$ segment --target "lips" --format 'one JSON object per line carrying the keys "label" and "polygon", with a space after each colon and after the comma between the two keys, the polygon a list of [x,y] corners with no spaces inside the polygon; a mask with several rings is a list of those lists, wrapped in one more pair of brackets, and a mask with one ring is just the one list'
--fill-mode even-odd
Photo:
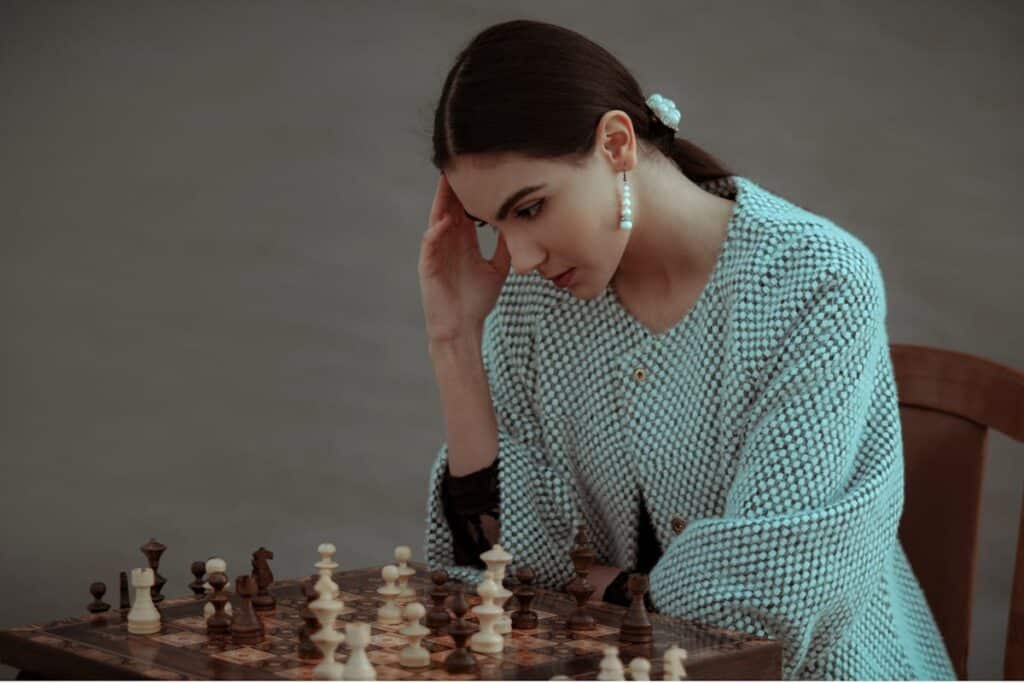
{"label": "lips", "polygon": [[564,288],[570,284],[575,270],[571,268],[566,271],[558,276],[552,279],[552,281],[556,286]]}

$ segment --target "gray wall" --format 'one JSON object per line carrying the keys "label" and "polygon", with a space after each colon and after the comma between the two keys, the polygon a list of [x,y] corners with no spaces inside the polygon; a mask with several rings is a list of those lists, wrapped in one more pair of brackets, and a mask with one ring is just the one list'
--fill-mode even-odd
{"label": "gray wall", "polygon": [[[248,570],[248,554],[261,544],[274,550],[277,577],[311,573],[317,542],[334,540],[343,568],[384,563],[396,544],[410,544],[421,559],[427,471],[444,432],[426,345],[415,264],[437,175],[427,162],[432,108],[453,55],[479,28],[517,16],[544,19],[579,30],[617,53],[646,89],[673,97],[683,113],[682,132],[761,185],[837,222],[874,249],[886,277],[891,340],[958,349],[1024,369],[1018,197],[1022,166],[1020,2],[676,2],[615,4],[543,1],[504,6],[486,2],[162,2],[4,2],[0,7],[0,272],[2,276],[2,612],[0,628],[81,612],[94,579],[116,589],[117,572],[143,563],[138,547],[152,535],[169,546],[162,563],[169,594],[184,592],[190,561],[222,554],[233,576]],[[996,436],[987,473],[971,671],[975,677],[999,677],[1024,463],[1024,447]]]}

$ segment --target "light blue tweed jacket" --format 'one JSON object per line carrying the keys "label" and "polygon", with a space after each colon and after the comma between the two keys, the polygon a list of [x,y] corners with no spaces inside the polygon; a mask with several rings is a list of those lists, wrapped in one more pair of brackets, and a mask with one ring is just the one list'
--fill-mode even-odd
{"label": "light blue tweed jacket", "polygon": [[[588,525],[600,563],[628,569],[636,561],[638,505],[643,495],[664,554],[650,574],[650,598],[659,612],[782,640],[786,679],[956,679],[931,612],[896,535],[903,504],[902,438],[886,329],[886,301],[880,268],[868,247],[843,229],[738,175],[702,184],[705,189],[736,201],[724,246],[708,284],[689,313],[670,330],[655,336],[624,309],[611,286],[593,301],[580,300],[537,275],[510,274],[484,327],[483,356],[499,427],[500,542],[519,562],[533,566],[540,586],[561,589],[572,576],[571,551],[576,524]],[[478,582],[481,571],[453,563],[452,537],[439,499],[447,452],[443,443],[429,473],[425,556],[431,568],[446,568],[455,578]]]}

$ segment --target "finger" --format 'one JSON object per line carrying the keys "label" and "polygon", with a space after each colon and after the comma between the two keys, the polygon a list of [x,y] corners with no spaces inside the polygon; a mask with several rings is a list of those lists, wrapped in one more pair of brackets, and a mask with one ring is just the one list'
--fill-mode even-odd
{"label": "finger", "polygon": [[447,184],[443,172],[439,178],[428,219],[428,223],[432,225],[440,219],[445,207],[447,203],[445,188]]}

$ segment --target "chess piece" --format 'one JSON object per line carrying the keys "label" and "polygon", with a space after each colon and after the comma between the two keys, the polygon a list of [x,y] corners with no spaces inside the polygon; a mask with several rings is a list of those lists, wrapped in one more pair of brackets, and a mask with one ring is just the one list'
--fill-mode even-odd
{"label": "chess piece", "polygon": [[530,630],[538,627],[538,613],[530,608],[537,591],[532,587],[535,579],[535,573],[529,566],[523,565],[516,570],[516,576],[518,583],[515,594],[519,607],[511,616],[511,622],[514,629],[521,630]]}
{"label": "chess piece", "polygon": [[600,669],[597,680],[606,680],[621,681],[625,680],[625,674],[623,664],[618,655],[619,651],[617,647],[613,646],[607,646],[603,648],[603,657],[600,662]]}
{"label": "chess piece", "polygon": [[101,582],[93,582],[90,586],[90,592],[94,600],[87,605],[87,609],[90,613],[95,614],[106,612],[111,608],[110,604],[106,603],[102,599],[106,591],[105,583]]}
{"label": "chess piece", "polygon": [[397,598],[401,590],[398,586],[399,571],[397,566],[390,564],[382,567],[382,574],[385,584],[377,588],[377,593],[383,597],[384,603],[378,608],[377,617],[377,623],[385,625],[402,624],[402,613]]}
{"label": "chess piece", "polygon": [[408,644],[399,654],[399,662],[401,666],[409,668],[422,668],[430,665],[430,652],[420,644],[424,637],[430,634],[431,630],[419,621],[426,613],[424,606],[418,602],[413,602],[406,605],[404,614],[408,624],[401,629],[400,633],[407,638]]}
{"label": "chess piece", "polygon": [[193,581],[189,583],[189,587],[193,592],[197,600],[204,597],[206,592],[204,579],[205,571],[205,563],[201,561],[194,561],[190,566],[190,570],[194,577]]}
{"label": "chess piece", "polygon": [[[215,557],[208,559],[205,565],[207,577],[215,573],[222,573],[227,579],[227,569],[226,562],[220,558]],[[229,581],[225,581],[225,585],[220,590],[226,595],[223,603],[225,612],[228,617],[233,617],[233,608],[229,601],[227,594],[231,585]],[[203,607],[203,613],[207,620],[214,614],[215,606],[211,598]],[[208,578],[204,585],[204,589],[209,587],[209,593],[213,593],[215,590]]]}
{"label": "chess piece", "polygon": [[366,648],[370,641],[371,635],[371,628],[369,623],[361,622],[346,623],[346,636],[350,651],[347,661],[344,666],[343,680],[376,680],[377,676],[374,668],[366,653]]}
{"label": "chess piece", "polygon": [[496,622],[502,615],[502,609],[496,603],[495,599],[498,593],[498,586],[493,572],[486,570],[484,580],[477,586],[477,592],[483,602],[471,610],[477,617],[480,625],[477,633],[473,634],[469,642],[470,649],[474,652],[485,654],[493,654],[502,652],[504,648],[504,640],[501,634],[496,631]]}
{"label": "chess piece", "polygon": [[127,572],[121,571],[119,575],[120,586],[119,584],[120,594],[119,610],[123,616],[127,613],[130,607],[129,588]]}
{"label": "chess piece", "polygon": [[129,633],[142,635],[157,633],[161,631],[161,616],[154,605],[151,590],[154,584],[154,571],[150,568],[134,568],[132,572],[132,584],[135,589],[135,598],[127,617],[127,627]]}
{"label": "chess piece", "polygon": [[651,664],[649,660],[643,657],[635,657],[630,662],[628,666],[631,679],[635,681],[650,681],[650,676]]}
{"label": "chess piece", "polygon": [[687,657],[686,649],[673,645],[665,651],[663,656],[664,662],[663,666],[664,676],[664,680],[675,681],[686,679],[687,675],[683,663]]}
{"label": "chess piece", "polygon": [[236,590],[242,601],[238,611],[233,617],[230,630],[233,643],[241,645],[254,644],[260,642],[264,636],[264,625],[254,610],[253,599],[257,591],[256,583],[252,576],[242,575],[236,578]]}
{"label": "chess piece", "polygon": [[146,557],[154,575],[154,583],[152,589],[152,597],[154,604],[161,602],[165,598],[161,593],[162,586],[166,583],[166,579],[159,574],[158,569],[160,557],[166,549],[165,545],[156,541],[151,537],[148,542],[139,548]]}
{"label": "chess piece", "polygon": [[586,580],[590,568],[596,559],[596,553],[590,543],[586,527],[580,524],[577,530],[573,549],[570,554],[575,570],[575,576],[568,584],[565,589],[577,602],[577,606],[566,621],[570,630],[591,630],[595,628],[595,619],[587,610],[586,603],[596,589]]}
{"label": "chess piece", "polygon": [[262,546],[252,554],[252,576],[256,579],[257,592],[253,600],[253,608],[259,612],[266,612],[273,611],[276,606],[276,600],[269,592],[269,587],[273,582],[274,578],[268,561],[274,559],[274,553]]}
{"label": "chess piece", "polygon": [[446,586],[449,580],[449,575],[445,570],[439,569],[431,573],[431,580],[434,586],[430,593],[430,597],[433,604],[426,617],[426,625],[434,635],[442,634],[450,623],[451,617],[446,607],[446,603],[449,593]]}
{"label": "chess piece", "polygon": [[649,586],[648,576],[640,573],[631,573],[628,579],[627,587],[631,597],[631,602],[629,608],[623,616],[620,626],[620,640],[625,643],[638,644],[644,644],[653,642],[653,627],[647,612],[644,598]]}
{"label": "chess piece", "polygon": [[454,641],[454,649],[444,660],[445,671],[450,674],[461,674],[466,673],[475,674],[479,673],[479,666],[475,656],[466,645],[466,640],[477,630],[464,616],[469,609],[469,604],[464,594],[462,585],[457,583],[453,597],[451,608],[455,617],[448,627],[448,633]]}
{"label": "chess piece", "polygon": [[322,572],[326,569],[329,573],[328,564],[333,564],[325,553],[325,546],[330,546],[330,553],[335,552],[332,544],[320,544],[320,551],[323,559],[315,564],[321,571],[316,585],[317,599],[309,603],[308,607],[317,617],[320,628],[310,636],[311,641],[320,649],[322,659],[312,671],[312,677],[317,680],[343,680],[345,666],[335,660],[335,651],[347,637],[335,628],[335,619],[343,609],[343,603],[335,597],[331,585],[333,581]]}
{"label": "chess piece", "polygon": [[321,543],[318,547],[318,552],[321,556],[321,560],[314,564],[319,573],[319,578],[316,587],[318,591],[322,590],[320,582],[331,588],[331,599],[337,599],[340,593],[340,589],[333,579],[333,573],[339,565],[332,559],[337,550],[334,545],[330,543]]}
{"label": "chess piece", "polygon": [[511,632],[512,626],[509,614],[505,611],[504,606],[507,600],[514,594],[504,586],[506,568],[514,557],[504,550],[500,544],[494,544],[491,549],[480,556],[489,571],[493,572],[497,590],[495,600],[498,607],[502,609],[502,614],[496,622],[495,631],[500,634],[506,634]]}
{"label": "chess piece", "polygon": [[229,635],[232,618],[226,609],[229,599],[224,589],[228,581],[226,575],[222,572],[211,572],[207,571],[207,579],[212,591],[207,605],[211,607],[212,612],[206,619],[206,633],[213,640],[224,640]]}
{"label": "chess piece", "polygon": [[398,572],[398,585],[400,592],[397,597],[397,603],[404,604],[407,602],[416,600],[418,597],[414,588],[409,585],[410,578],[415,575],[416,570],[409,566],[408,562],[411,557],[411,547],[402,545],[395,548],[394,555]]}
{"label": "chess piece", "polygon": [[318,597],[313,580],[308,579],[301,582],[301,589],[306,603],[300,608],[299,615],[304,622],[299,631],[299,642],[297,652],[300,659],[307,660],[319,660],[323,655],[309,637],[319,628],[319,619],[309,608],[309,604]]}

